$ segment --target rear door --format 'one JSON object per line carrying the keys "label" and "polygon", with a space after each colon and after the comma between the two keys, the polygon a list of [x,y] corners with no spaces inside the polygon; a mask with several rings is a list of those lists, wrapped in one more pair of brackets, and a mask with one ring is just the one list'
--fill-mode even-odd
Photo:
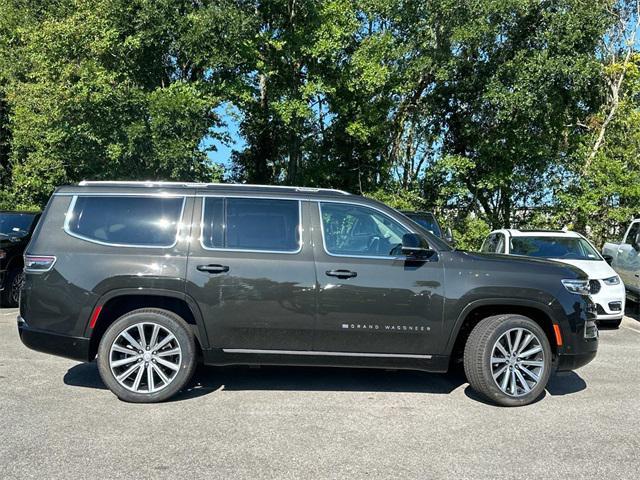
{"label": "rear door", "polygon": [[436,252],[425,261],[413,261],[403,256],[400,251],[402,236],[411,231],[411,226],[393,218],[387,213],[369,206],[340,202],[310,202],[314,221],[314,243],[318,283],[318,314],[315,350],[329,352],[371,353],[405,355],[419,355],[439,353],[443,346],[439,341],[441,337],[444,291],[443,282],[443,265]]}
{"label": "rear door", "polygon": [[315,272],[309,231],[303,224],[308,216],[306,202],[291,198],[232,196],[208,196],[196,199],[192,244],[187,269],[187,291],[199,304],[203,314],[210,347],[234,350],[311,350],[315,315]]}

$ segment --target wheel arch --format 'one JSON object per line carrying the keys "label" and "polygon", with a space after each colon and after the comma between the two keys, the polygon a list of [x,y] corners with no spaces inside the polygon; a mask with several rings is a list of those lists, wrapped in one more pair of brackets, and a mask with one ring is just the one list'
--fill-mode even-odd
{"label": "wheel arch", "polygon": [[454,361],[463,350],[470,332],[481,320],[490,316],[502,314],[514,314],[526,316],[536,322],[544,331],[549,341],[554,357],[559,353],[554,331],[554,314],[549,306],[535,301],[507,299],[487,299],[473,302],[466,306],[462,311],[455,322],[455,326],[448,341],[446,350]]}
{"label": "wheel arch", "polygon": [[117,289],[109,292],[101,296],[92,309],[92,316],[99,308],[99,313],[94,327],[90,328],[91,318],[87,319],[84,336],[90,338],[89,351],[89,361],[96,357],[100,341],[108,328],[112,324],[120,317],[128,312],[142,308],[158,308],[170,311],[180,316],[192,329],[198,349],[204,349],[208,348],[207,336],[201,312],[196,302],[185,293],[159,289],[145,289],[141,291],[137,289]]}

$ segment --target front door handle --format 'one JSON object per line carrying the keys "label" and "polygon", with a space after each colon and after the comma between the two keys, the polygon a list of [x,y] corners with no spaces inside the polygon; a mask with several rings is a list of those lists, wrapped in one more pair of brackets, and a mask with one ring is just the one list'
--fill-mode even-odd
{"label": "front door handle", "polygon": [[226,266],[218,264],[211,264],[207,265],[199,265],[196,267],[198,271],[214,274],[224,273],[229,271],[229,266]]}
{"label": "front door handle", "polygon": [[330,270],[326,271],[326,276],[331,276],[343,279],[356,277],[357,276],[357,272],[346,270]]}

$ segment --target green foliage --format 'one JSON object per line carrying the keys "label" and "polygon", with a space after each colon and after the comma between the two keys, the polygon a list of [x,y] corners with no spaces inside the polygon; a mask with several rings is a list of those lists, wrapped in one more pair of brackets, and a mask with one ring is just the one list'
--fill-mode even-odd
{"label": "green foliage", "polygon": [[479,250],[485,238],[491,231],[491,229],[487,223],[483,220],[474,216],[469,215],[460,221],[456,223],[453,229],[453,235],[456,243],[455,245],[457,249],[475,251]]}
{"label": "green foliage", "polygon": [[[56,186],[84,179],[230,180],[340,188],[377,198],[398,208],[431,210],[454,226],[460,247],[476,248],[488,228],[533,224],[554,227],[570,225],[600,240],[615,234],[618,226],[640,210],[638,186],[639,98],[637,54],[624,64],[620,53],[629,47],[621,39],[631,31],[633,7],[629,0],[555,0],[448,0],[439,2],[376,0],[204,0],[196,2],[184,0],[0,0],[0,206],[41,207]],[[232,153],[232,168],[225,172],[209,160],[207,144],[230,139],[216,111],[224,103],[238,112],[243,146]],[[610,81],[626,73],[619,104],[598,154],[587,160],[610,110]]]}
{"label": "green foliage", "polygon": [[213,111],[221,101],[206,81],[204,70],[187,59],[182,37],[196,13],[190,3],[184,2],[182,12],[176,11],[176,2],[125,1],[65,2],[44,2],[36,11],[20,1],[3,0],[3,10],[11,13],[11,24],[3,23],[0,57],[10,58],[0,76],[6,86],[1,91],[10,109],[11,149],[3,191],[19,207],[42,206],[57,185],[84,179],[120,179],[135,178],[189,180],[209,180],[220,176],[215,166],[210,164],[201,145],[204,136],[215,136],[212,129],[220,124]]}
{"label": "green foliage", "polygon": [[424,209],[426,205],[424,200],[418,192],[414,191],[409,191],[400,189],[395,191],[382,190],[378,190],[364,194],[368,197],[384,203],[398,210],[411,211],[419,211]]}

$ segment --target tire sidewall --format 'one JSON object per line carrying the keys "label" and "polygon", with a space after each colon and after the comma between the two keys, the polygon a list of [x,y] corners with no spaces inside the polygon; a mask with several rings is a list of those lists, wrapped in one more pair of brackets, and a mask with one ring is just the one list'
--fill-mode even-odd
{"label": "tire sidewall", "polygon": [[[181,318],[171,312],[156,310],[147,310],[143,309],[130,312],[117,319],[107,330],[101,339],[98,350],[97,364],[101,378],[108,388],[120,399],[128,402],[149,403],[164,401],[172,396],[182,389],[190,379],[195,366],[195,345],[192,334]],[[151,393],[137,393],[127,389],[120,384],[112,373],[109,362],[109,357],[112,344],[121,333],[128,328],[142,322],[152,322],[164,327],[174,335],[181,349],[182,361],[179,371],[170,385],[157,392]]]}
{"label": "tire sidewall", "polygon": [[[547,336],[540,326],[531,319],[521,316],[513,315],[502,322],[493,330],[484,346],[484,350],[482,355],[483,361],[482,370],[487,379],[488,395],[490,399],[501,405],[510,406],[519,406],[532,403],[540,397],[544,392],[551,374],[552,366],[552,350]],[[493,372],[491,366],[491,360],[493,347],[498,339],[506,332],[516,328],[524,328],[530,331],[536,335],[543,349],[544,357],[544,368],[542,376],[534,388],[528,394],[517,397],[513,397],[506,394],[500,389],[493,378]]]}

